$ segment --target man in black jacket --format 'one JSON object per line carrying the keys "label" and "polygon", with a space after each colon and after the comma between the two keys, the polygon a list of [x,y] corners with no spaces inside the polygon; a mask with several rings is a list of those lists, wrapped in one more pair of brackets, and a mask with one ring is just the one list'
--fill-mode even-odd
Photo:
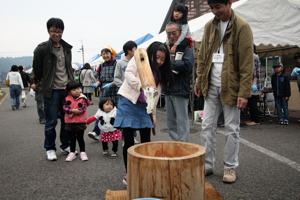
{"label": "man in black jacket", "polygon": [[[190,129],[188,113],[188,108],[190,92],[190,81],[192,78],[192,70],[194,62],[194,56],[192,48],[190,48],[188,40],[186,38],[177,46],[175,54],[170,54],[171,65],[170,67],[173,73],[172,76],[173,81],[168,87],[162,88],[165,95],[166,108],[167,118],[167,127],[171,138],[176,141],[187,141],[189,138]],[[166,27],[166,33],[168,38],[169,44],[169,49],[171,49],[178,39],[181,33],[180,27],[177,23],[170,22]]]}
{"label": "man in black jacket", "polygon": [[47,28],[49,35],[49,40],[38,45],[34,51],[33,66],[34,83],[32,86],[33,90],[38,85],[43,95],[44,101],[44,108],[46,121],[45,126],[45,133],[44,148],[46,149],[47,159],[50,160],[57,160],[55,143],[56,135],[55,127],[57,123],[57,119],[60,118],[61,122],[60,136],[61,144],[60,148],[65,152],[68,152],[69,146],[69,139],[68,135],[64,129],[64,121],[63,104],[65,96],[65,87],[68,82],[73,79],[73,72],[71,64],[71,48],[73,47],[61,39],[64,29],[64,24],[62,20],[58,18],[50,18],[47,23]]}
{"label": "man in black jacket", "polygon": [[26,98],[28,89],[29,85],[30,87],[31,81],[29,74],[28,74],[24,71],[22,70],[24,69],[22,65],[20,65],[19,67],[18,65],[19,72],[21,76],[24,88],[21,95],[21,100],[24,108],[25,106],[26,108]]}

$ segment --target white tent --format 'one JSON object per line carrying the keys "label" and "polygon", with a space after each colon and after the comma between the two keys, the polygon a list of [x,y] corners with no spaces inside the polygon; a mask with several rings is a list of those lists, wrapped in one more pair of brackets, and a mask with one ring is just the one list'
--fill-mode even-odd
{"label": "white tent", "polygon": [[[281,45],[281,46],[288,45],[296,45],[300,48],[300,0],[241,0],[233,3],[232,7],[238,15],[245,19],[250,25],[253,32],[254,38],[254,42],[256,45],[263,44],[268,45],[270,44],[274,46]],[[207,13],[195,19],[189,21],[189,25],[193,40],[197,41],[201,41],[205,24],[215,16],[211,13]],[[156,36],[142,46],[146,47],[154,41],[158,41],[165,42],[167,33],[163,32]]]}

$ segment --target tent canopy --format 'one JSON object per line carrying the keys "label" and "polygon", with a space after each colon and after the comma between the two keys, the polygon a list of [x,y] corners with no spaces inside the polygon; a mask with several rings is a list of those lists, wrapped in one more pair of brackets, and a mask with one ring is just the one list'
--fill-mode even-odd
{"label": "tent canopy", "polygon": [[[241,0],[233,3],[232,7],[236,13],[248,22],[253,32],[254,42],[257,46],[261,44],[277,46],[294,45],[300,46],[300,0]],[[215,16],[211,13],[207,13],[193,20],[189,21],[189,25],[193,40],[197,41],[201,41],[203,34],[205,24]],[[166,33],[163,32],[142,45],[144,48],[154,41],[166,42]]]}
{"label": "tent canopy", "polygon": [[[135,40],[135,42],[138,46],[151,39],[152,37],[153,39],[153,35],[149,33],[148,33],[143,36]],[[96,55],[92,57],[89,61],[90,64],[93,65],[97,63],[98,65],[99,61],[100,63],[102,58],[101,56],[100,54],[96,54]],[[119,52],[116,56],[117,61],[119,59],[120,59],[122,54],[124,53],[123,50]]]}

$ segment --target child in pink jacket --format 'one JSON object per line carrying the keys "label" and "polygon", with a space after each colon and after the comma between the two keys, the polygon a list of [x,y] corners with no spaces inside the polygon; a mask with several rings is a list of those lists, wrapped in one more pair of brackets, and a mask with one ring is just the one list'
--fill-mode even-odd
{"label": "child in pink jacket", "polygon": [[68,162],[73,161],[76,157],[76,139],[79,145],[80,151],[80,157],[82,161],[87,161],[88,159],[87,155],[85,151],[84,132],[86,128],[86,122],[88,117],[87,110],[89,103],[88,99],[82,93],[81,88],[81,84],[76,82],[69,82],[66,87],[67,95],[65,99],[65,103],[63,107],[65,114],[64,118],[65,122],[65,130],[69,133],[70,141],[70,152],[65,160]]}

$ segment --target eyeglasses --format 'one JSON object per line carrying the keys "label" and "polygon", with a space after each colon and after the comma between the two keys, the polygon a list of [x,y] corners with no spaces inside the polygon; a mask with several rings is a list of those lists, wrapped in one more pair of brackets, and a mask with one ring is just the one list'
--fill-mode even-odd
{"label": "eyeglasses", "polygon": [[169,36],[174,35],[172,36],[176,35],[179,30],[175,30],[177,31],[166,32],[167,36]]}

